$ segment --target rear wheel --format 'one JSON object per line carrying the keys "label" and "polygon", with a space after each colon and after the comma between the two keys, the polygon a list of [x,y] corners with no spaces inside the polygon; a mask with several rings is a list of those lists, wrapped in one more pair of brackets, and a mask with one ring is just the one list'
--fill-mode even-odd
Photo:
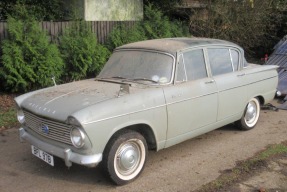
{"label": "rear wheel", "polygon": [[242,130],[249,130],[255,127],[258,121],[260,113],[260,104],[258,99],[256,98],[252,98],[248,103],[246,107],[245,111],[242,117],[239,121],[236,122],[236,125]]}
{"label": "rear wheel", "polygon": [[139,176],[143,169],[146,161],[147,155],[147,146],[145,138],[137,132],[128,130],[116,135],[111,139],[106,148],[104,154],[103,161],[104,169],[109,176],[116,184],[121,185],[127,184]]}

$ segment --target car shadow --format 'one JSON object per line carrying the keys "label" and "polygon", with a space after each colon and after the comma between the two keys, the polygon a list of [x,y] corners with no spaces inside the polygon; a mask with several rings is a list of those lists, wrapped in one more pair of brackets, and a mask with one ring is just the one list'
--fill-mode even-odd
{"label": "car shadow", "polygon": [[236,123],[233,123],[226,125],[217,129],[217,130],[224,131],[242,131],[234,124]]}

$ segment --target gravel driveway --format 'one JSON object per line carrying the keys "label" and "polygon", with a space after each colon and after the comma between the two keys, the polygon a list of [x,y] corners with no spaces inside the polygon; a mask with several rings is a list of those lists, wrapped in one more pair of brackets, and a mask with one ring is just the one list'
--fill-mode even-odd
{"label": "gravel driveway", "polygon": [[16,128],[10,129],[0,133],[0,141],[1,145],[0,152],[0,188],[2,192],[19,191],[27,191],[31,192],[46,191],[52,191],[71,192],[75,191],[88,192],[115,191],[119,192],[134,191],[162,191],[166,192],[171,191],[192,191],[209,182],[217,178],[223,170],[233,168],[237,161],[247,159],[270,144],[279,143],[287,139],[287,111],[261,111],[261,116],[258,124],[256,128],[249,131],[238,131],[234,125],[229,125],[204,135],[158,152],[150,152],[146,167],[140,177],[135,181],[125,186],[117,187],[112,184],[109,180],[102,176],[99,168],[90,169],[76,165],[74,165],[69,169],[65,167],[64,162],[57,160],[53,168],[31,154],[31,146],[27,143],[20,143],[18,137],[18,132]]}

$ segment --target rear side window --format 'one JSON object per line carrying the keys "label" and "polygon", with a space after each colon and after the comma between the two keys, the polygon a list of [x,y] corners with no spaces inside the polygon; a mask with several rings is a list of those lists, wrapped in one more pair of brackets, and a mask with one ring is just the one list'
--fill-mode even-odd
{"label": "rear side window", "polygon": [[204,55],[202,48],[197,50],[193,50],[183,53],[184,62],[186,71],[187,79],[190,80],[194,80],[203,78],[207,77],[207,73]]}
{"label": "rear side window", "polygon": [[228,48],[209,48],[208,51],[208,55],[210,63],[211,71],[213,76],[219,75],[231,72],[233,72],[233,70],[231,58],[230,53]]}

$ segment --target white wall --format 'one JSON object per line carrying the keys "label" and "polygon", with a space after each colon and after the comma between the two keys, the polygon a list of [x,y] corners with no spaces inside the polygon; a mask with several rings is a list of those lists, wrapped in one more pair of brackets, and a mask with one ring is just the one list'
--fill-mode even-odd
{"label": "white wall", "polygon": [[143,18],[143,0],[83,0],[84,2],[84,19],[87,21],[116,21],[137,20],[142,20]]}

